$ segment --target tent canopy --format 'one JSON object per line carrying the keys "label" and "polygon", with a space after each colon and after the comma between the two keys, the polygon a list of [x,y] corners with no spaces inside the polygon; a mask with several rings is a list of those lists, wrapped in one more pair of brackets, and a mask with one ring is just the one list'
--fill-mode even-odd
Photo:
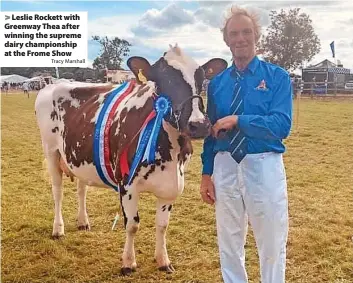
{"label": "tent canopy", "polygon": [[37,81],[41,81],[44,79],[42,77],[38,76],[36,77],[35,77],[28,79],[24,80],[27,82]]}
{"label": "tent canopy", "polygon": [[22,76],[14,74],[10,75],[5,75],[0,77],[0,81],[1,83],[5,82],[10,83],[21,83],[28,79],[27,77]]}
{"label": "tent canopy", "polygon": [[350,69],[345,68],[341,67],[337,67],[334,63],[326,59],[325,60],[317,64],[303,69],[304,72],[315,73],[326,73],[326,72],[338,74],[348,74],[352,73]]}

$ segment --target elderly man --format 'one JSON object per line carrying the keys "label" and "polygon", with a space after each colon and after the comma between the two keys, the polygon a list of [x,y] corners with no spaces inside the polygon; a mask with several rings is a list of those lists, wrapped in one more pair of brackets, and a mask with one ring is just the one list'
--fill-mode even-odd
{"label": "elderly man", "polygon": [[251,14],[246,10],[233,6],[223,29],[223,37],[233,56],[233,65],[212,79],[208,87],[208,114],[213,126],[213,134],[205,140],[202,156],[203,168],[200,192],[203,200],[210,204],[215,203],[218,240],[222,274],[225,283],[247,282],[247,274],[245,268],[245,253],[244,246],[246,238],[248,220],[252,226],[260,259],[261,275],[261,283],[278,283],[285,282],[286,245],[288,230],[288,212],[286,176],[282,155],[285,151],[283,141],[290,133],[292,117],[292,88],[289,74],[278,66],[259,60],[256,55],[255,46],[260,36],[260,27],[256,16]]}

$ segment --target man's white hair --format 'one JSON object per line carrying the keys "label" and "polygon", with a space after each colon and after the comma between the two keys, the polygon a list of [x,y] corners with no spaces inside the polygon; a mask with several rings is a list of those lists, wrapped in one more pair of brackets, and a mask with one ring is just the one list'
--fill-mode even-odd
{"label": "man's white hair", "polygon": [[245,9],[235,5],[232,5],[227,12],[223,28],[221,28],[221,30],[223,34],[223,38],[226,43],[228,42],[227,33],[227,27],[229,20],[238,16],[244,16],[248,17],[252,21],[254,29],[256,43],[260,39],[261,33],[261,26],[259,22],[259,17],[257,13],[253,12],[251,12]]}

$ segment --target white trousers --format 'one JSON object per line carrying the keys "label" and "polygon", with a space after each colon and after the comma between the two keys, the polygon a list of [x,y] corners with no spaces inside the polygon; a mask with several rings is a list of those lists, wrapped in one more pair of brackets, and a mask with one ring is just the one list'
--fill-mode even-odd
{"label": "white trousers", "polygon": [[287,184],[282,154],[274,153],[249,154],[238,164],[231,156],[229,152],[218,152],[215,158],[213,176],[216,194],[216,214],[217,232],[222,275],[225,283],[243,283],[248,281],[245,265],[245,251],[244,247],[246,239],[248,220],[252,227],[260,260],[261,283],[285,283],[286,247],[288,231],[288,217]]}

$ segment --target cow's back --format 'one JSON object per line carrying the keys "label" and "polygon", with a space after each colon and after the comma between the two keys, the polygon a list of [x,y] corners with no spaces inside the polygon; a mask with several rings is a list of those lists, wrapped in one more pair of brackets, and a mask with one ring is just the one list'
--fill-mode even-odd
{"label": "cow's back", "polygon": [[[70,83],[61,83],[46,86],[38,94],[35,104],[35,108],[37,120],[41,135],[43,147],[45,155],[58,150],[65,161],[77,163],[76,154],[85,149],[91,152],[93,128],[94,128],[94,118],[100,104],[99,97],[111,89],[112,85],[100,84]],[[77,162],[82,163],[83,158]]]}

